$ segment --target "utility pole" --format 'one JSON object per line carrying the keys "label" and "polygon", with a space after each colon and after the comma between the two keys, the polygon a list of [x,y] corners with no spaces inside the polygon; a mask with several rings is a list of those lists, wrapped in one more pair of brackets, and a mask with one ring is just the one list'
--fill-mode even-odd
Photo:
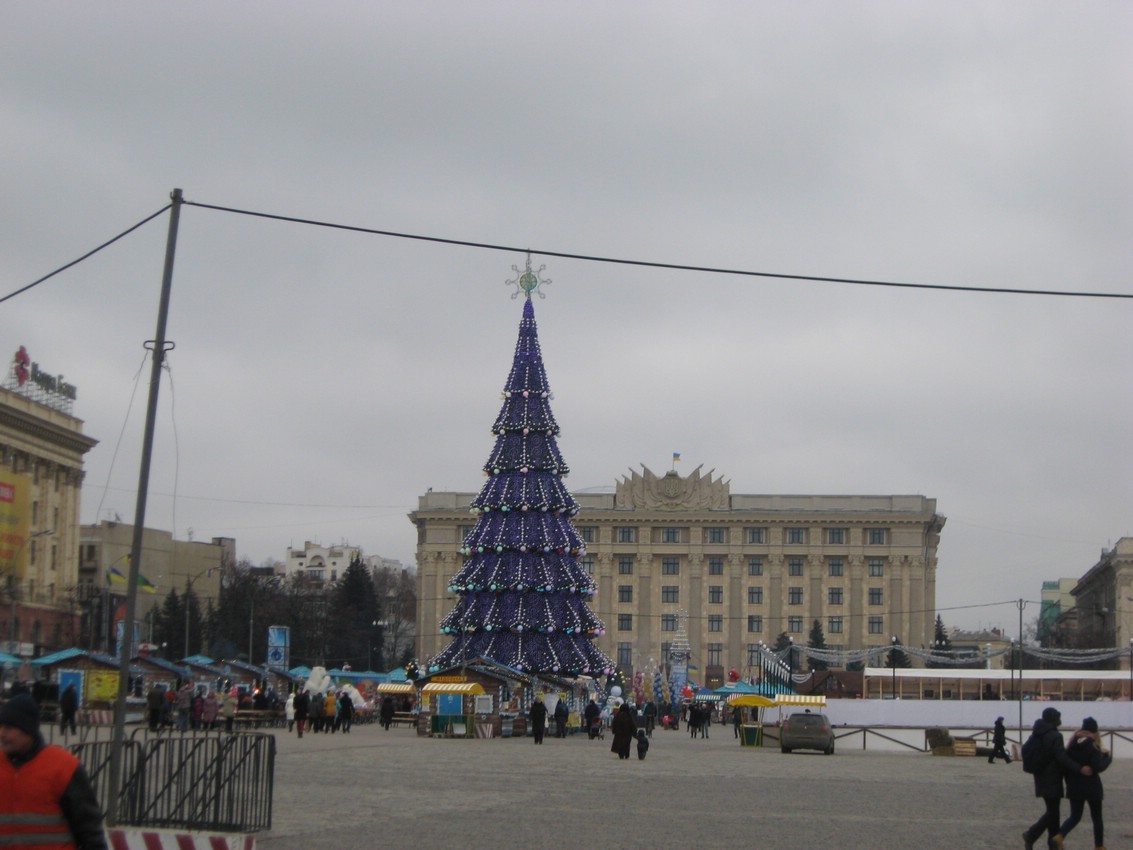
{"label": "utility pole", "polygon": [[165,339],[180,212],[183,202],[181,189],[175,188],[171,194],[170,217],[155,337],[145,345],[152,351],[150,384],[138,484],[132,543],[127,580],[123,641],[120,648],[118,693],[114,713],[114,730],[109,771],[108,798],[105,802],[108,826],[117,825],[125,736],[126,704],[137,597],[137,581],[140,570],[144,525],[161,373],[166,351],[174,347]]}

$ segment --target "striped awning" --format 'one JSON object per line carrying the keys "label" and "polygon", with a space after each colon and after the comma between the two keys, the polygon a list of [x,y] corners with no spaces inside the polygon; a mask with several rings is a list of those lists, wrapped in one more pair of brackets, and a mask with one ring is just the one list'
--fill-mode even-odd
{"label": "striped awning", "polygon": [[791,706],[824,707],[828,704],[825,695],[777,694],[775,698],[775,705],[780,706]]}
{"label": "striped awning", "polygon": [[481,695],[485,694],[483,687],[477,683],[471,683],[469,682],[461,683],[432,682],[425,685],[422,690],[423,695],[447,693],[470,695]]}
{"label": "striped awning", "polygon": [[735,694],[727,698],[727,703],[734,707],[758,707],[763,708],[777,706],[776,700],[757,694]]}
{"label": "striped awning", "polygon": [[376,685],[375,692],[387,694],[415,694],[415,688],[413,684],[406,682],[396,683],[387,682]]}

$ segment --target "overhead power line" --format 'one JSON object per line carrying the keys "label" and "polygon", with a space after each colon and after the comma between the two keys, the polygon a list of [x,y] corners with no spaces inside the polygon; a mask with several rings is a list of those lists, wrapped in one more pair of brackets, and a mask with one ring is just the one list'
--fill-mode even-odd
{"label": "overhead power line", "polygon": [[538,248],[512,246],[406,233],[240,209],[185,200],[184,204],[225,212],[287,222],[397,238],[512,253],[529,253],[534,255],[592,262],[704,273],[867,286],[1022,295],[1043,295],[1047,296],[1133,299],[1133,294],[979,286],[968,286],[888,281],[768,272],[589,255]]}
{"label": "overhead power line", "polygon": [[121,233],[79,257],[36,280],[0,298],[0,304],[34,287],[67,269],[89,258],[100,251],[118,241],[168,210],[172,204],[168,204]]}
{"label": "overhead power line", "polygon": [[[200,208],[272,220],[394,238],[510,253],[529,253],[534,255],[590,262],[710,274],[863,286],[996,294],[1115,299],[1133,299],[1133,293],[1081,291],[905,282],[772,272],[592,255],[538,248],[523,247],[401,232],[263,212],[187,200],[183,204]],[[9,300],[88,258],[169,209],[167,205],[117,236],[80,257],[37,280],[0,298],[0,303]]]}

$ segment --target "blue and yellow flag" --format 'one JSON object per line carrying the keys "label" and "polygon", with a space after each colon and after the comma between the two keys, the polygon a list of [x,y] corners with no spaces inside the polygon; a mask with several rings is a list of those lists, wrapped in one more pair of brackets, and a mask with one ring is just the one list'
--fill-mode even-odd
{"label": "blue and yellow flag", "polygon": [[[108,577],[109,583],[125,585],[127,582],[127,576],[114,566],[110,566],[108,573]],[[136,584],[142,590],[152,594],[156,594],[156,587],[143,575],[139,573]]]}
{"label": "blue and yellow flag", "polygon": [[680,461],[680,453],[678,452],[673,452],[672,459],[674,463]]}

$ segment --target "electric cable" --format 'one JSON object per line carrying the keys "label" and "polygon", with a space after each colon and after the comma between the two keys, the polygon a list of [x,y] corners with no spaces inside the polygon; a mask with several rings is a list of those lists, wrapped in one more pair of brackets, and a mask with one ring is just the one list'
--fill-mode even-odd
{"label": "electric cable", "polygon": [[173,204],[168,204],[149,216],[148,216],[126,230],[76,259],[64,265],[36,280],[0,298],[1,303],[29,290],[56,275],[74,266],[113,244],[168,210]]}

